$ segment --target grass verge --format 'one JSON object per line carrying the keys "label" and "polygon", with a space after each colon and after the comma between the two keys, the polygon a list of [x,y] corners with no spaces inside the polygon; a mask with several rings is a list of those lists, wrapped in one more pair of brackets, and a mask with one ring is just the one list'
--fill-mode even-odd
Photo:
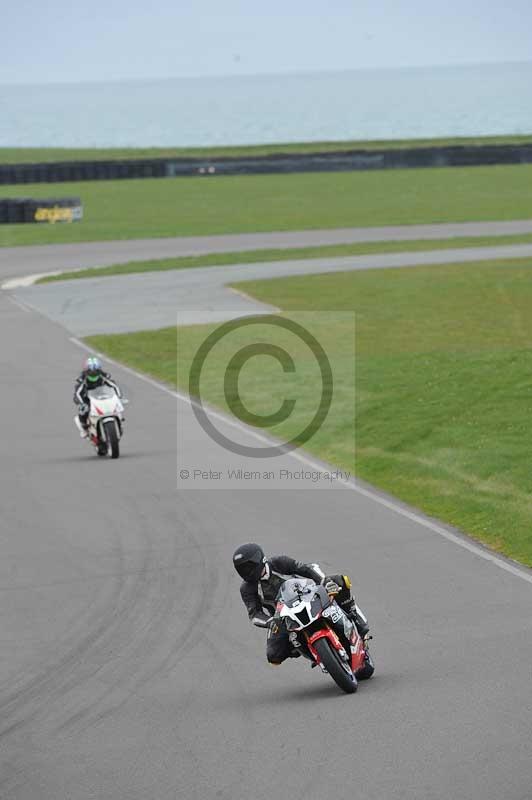
{"label": "grass verge", "polygon": [[86,149],[66,148],[0,148],[0,163],[45,163],[65,161],[170,158],[208,158],[224,156],[232,157],[292,153],[326,152],[365,149],[400,149],[416,147],[428,147],[532,143],[532,135],[516,136],[462,137],[432,139],[396,140],[380,140],[286,143],[266,145],[196,148],[98,148]]}
{"label": "grass verge", "polygon": [[395,170],[386,171],[175,179],[153,179],[101,182],[64,183],[53,187],[44,184],[4,187],[3,196],[81,196],[85,218],[80,223],[49,225],[0,225],[0,244],[4,246],[176,236],[297,230],[361,226],[404,225],[420,223],[521,219],[532,218],[532,165]]}
{"label": "grass verge", "polygon": [[284,249],[271,249],[222,253],[215,253],[193,256],[116,264],[111,266],[90,268],[43,277],[36,283],[47,283],[67,280],[91,278],[136,273],[175,270],[209,266],[223,266],[244,263],[260,263],[302,259],[309,259],[378,253],[441,250],[463,247],[493,246],[532,242],[532,234],[520,234],[522,235],[483,237],[458,237],[453,239],[374,242],[316,247]]}
{"label": "grass verge", "polygon": [[[304,311],[355,311],[357,324],[356,459],[345,445],[345,432],[353,422],[352,402],[342,397],[342,376],[337,376],[335,423],[328,433],[311,439],[306,449],[343,467],[420,509],[456,526],[505,555],[532,566],[532,511],[529,437],[532,399],[532,259],[527,260],[344,273],[244,283],[238,287],[263,301],[282,308],[288,316]],[[174,328],[123,335],[90,337],[91,346],[173,385],[186,386],[191,357],[212,326],[195,326],[179,330],[179,353]],[[278,370],[272,372],[251,360],[246,367],[245,388],[252,403],[277,406],[283,389]],[[222,380],[229,351],[221,348],[202,388],[207,399],[225,409]],[[341,330],[328,329],[321,343],[337,362],[349,370]],[[294,423],[300,423],[296,406]]]}

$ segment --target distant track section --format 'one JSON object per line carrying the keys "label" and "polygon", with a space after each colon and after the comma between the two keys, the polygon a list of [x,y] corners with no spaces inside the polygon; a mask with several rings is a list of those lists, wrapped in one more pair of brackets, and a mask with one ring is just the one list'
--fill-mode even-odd
{"label": "distant track section", "polygon": [[9,185],[29,183],[44,183],[126,179],[231,175],[370,170],[436,167],[449,167],[532,163],[532,144],[502,145],[460,145],[433,147],[415,147],[387,150],[350,150],[299,154],[290,153],[259,156],[200,158],[174,158],[91,161],[76,161],[49,163],[0,164],[0,184]]}

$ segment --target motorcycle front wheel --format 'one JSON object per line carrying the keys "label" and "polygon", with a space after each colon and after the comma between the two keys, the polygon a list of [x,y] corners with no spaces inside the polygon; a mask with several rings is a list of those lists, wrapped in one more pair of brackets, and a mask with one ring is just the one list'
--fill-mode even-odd
{"label": "motorcycle front wheel", "polygon": [[337,685],[346,693],[353,693],[357,691],[358,684],[356,678],[350,669],[347,672],[347,665],[344,665],[339,655],[326,638],[321,638],[314,642],[314,647],[323,665],[327,670]]}
{"label": "motorcycle front wheel", "polygon": [[111,454],[111,458],[115,459],[119,457],[119,442],[116,429],[116,426],[113,420],[104,421],[105,436],[107,443],[109,449]]}

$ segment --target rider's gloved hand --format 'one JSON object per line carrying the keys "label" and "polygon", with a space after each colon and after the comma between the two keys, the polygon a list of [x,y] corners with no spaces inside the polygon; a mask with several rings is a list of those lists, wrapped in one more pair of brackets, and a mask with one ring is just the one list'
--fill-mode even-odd
{"label": "rider's gloved hand", "polygon": [[323,585],[329,595],[334,595],[338,594],[341,590],[341,588],[334,580],[330,579],[326,579]]}
{"label": "rider's gloved hand", "polygon": [[89,410],[89,406],[85,403],[81,403],[79,406],[79,415],[83,416],[87,414]]}

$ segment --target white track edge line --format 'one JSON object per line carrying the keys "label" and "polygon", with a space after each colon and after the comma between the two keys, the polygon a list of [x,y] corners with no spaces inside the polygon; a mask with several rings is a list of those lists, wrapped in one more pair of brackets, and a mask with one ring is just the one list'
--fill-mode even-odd
{"label": "white track edge line", "polygon": [[14,305],[24,312],[27,313],[31,313],[32,309],[22,302],[16,299],[11,296],[8,296],[8,298],[11,302]]}
{"label": "white track edge line", "polygon": [[[516,565],[515,566],[497,555],[480,547],[432,521],[364,487],[360,486],[353,480],[343,481],[343,485],[348,488],[386,508],[430,530],[451,542],[521,579],[532,584],[532,575]],[[108,362],[133,375],[144,382],[191,406],[194,404],[190,398],[139,372],[103,354]],[[271,444],[273,440],[258,433],[252,429],[217,411],[210,410],[210,415],[248,434],[257,440]],[[295,451],[288,451],[288,455],[313,468],[319,470],[323,470],[323,465],[314,460]],[[80,348],[90,352],[95,350],[75,337],[70,337],[70,341]]]}

